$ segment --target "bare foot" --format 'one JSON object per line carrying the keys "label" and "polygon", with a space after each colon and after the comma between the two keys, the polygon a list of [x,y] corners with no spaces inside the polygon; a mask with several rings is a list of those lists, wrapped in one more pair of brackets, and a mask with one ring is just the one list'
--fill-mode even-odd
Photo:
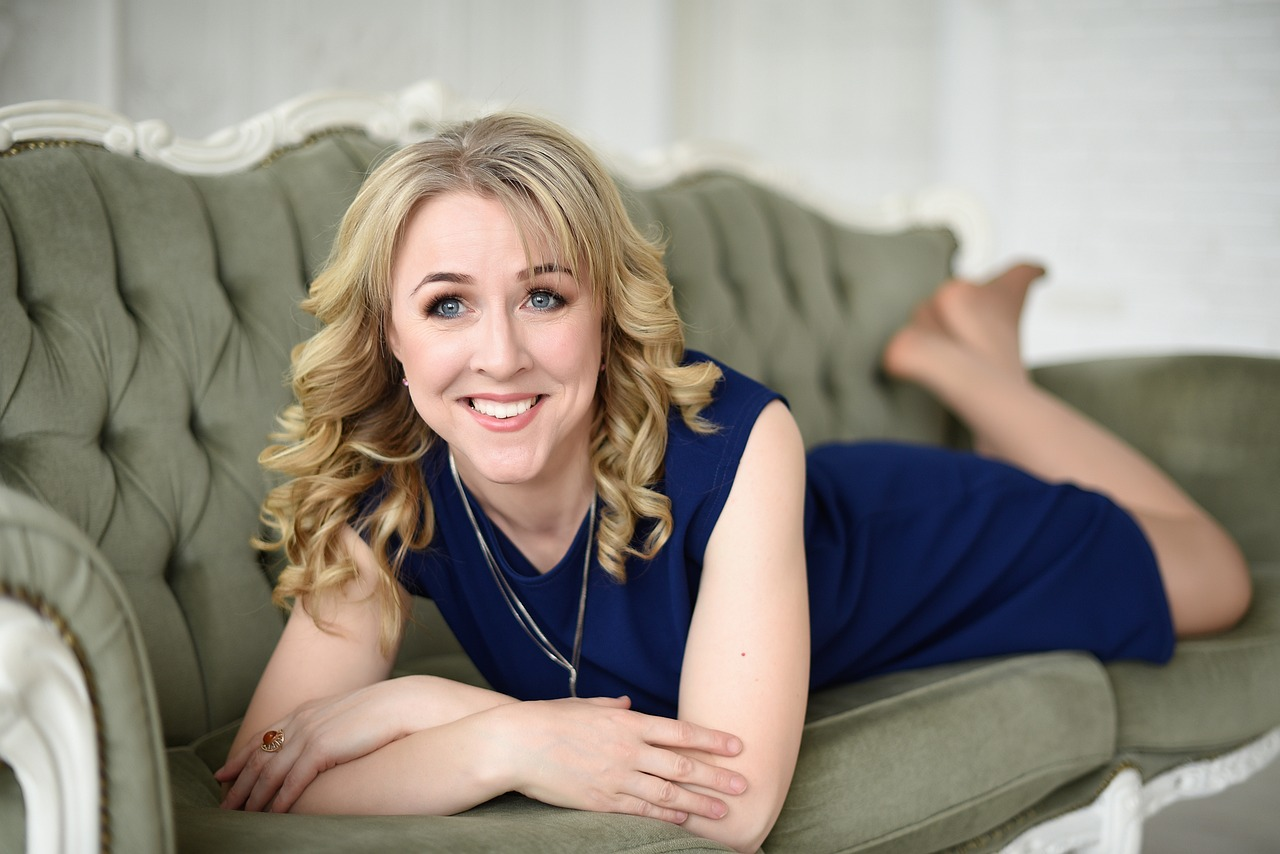
{"label": "bare foot", "polygon": [[972,364],[976,361],[1009,377],[1026,378],[1022,361],[1018,328],[1028,289],[1035,280],[1045,273],[1042,267],[1019,263],[981,286],[961,279],[942,283],[933,296],[918,306],[909,322],[892,337],[883,355],[884,368],[891,376],[919,383],[938,391],[939,371],[949,374],[957,361]]}

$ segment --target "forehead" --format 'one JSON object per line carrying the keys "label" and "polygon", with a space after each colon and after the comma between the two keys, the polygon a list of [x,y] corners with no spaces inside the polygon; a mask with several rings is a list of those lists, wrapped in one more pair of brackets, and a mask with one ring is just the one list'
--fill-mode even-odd
{"label": "forehead", "polygon": [[441,242],[485,236],[515,239],[531,253],[555,256],[563,253],[557,227],[553,226],[548,217],[528,203],[520,203],[487,195],[455,191],[424,199],[416,204],[406,220],[398,250],[407,242]]}
{"label": "forehead", "polygon": [[422,277],[438,273],[469,274],[489,266],[494,274],[507,275],[549,265],[556,265],[574,271],[585,285],[589,278],[585,271],[588,265],[572,247],[566,248],[556,231],[531,205],[511,205],[507,200],[480,193],[453,191],[421,200],[412,210],[397,241],[391,263],[392,288],[403,287],[408,278],[414,286]]}

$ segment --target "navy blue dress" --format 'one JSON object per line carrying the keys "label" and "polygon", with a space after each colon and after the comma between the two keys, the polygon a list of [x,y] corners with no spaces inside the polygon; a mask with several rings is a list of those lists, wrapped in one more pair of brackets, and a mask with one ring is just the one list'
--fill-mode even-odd
{"label": "navy blue dress", "polygon": [[[1102,659],[1135,658],[1164,663],[1172,654],[1174,638],[1169,609],[1152,550],[1133,519],[1106,497],[1065,484],[1047,484],[1009,466],[970,454],[905,444],[855,443],[818,447],[808,454],[805,525],[812,635],[811,685],[815,689],[883,673],[970,658],[1061,649],[1087,650]],[[578,688],[579,696],[630,696],[635,710],[675,716],[680,672],[707,543],[728,496],[749,432],[763,407],[779,395],[722,364],[724,375],[704,416],[722,428],[712,436],[696,435],[673,413],[662,490],[671,500],[675,530],[652,561],[630,560],[626,584],[614,582],[592,558]],[[572,651],[587,534],[586,517],[568,553],[553,569],[541,575],[470,498],[457,493],[442,442],[423,459],[438,528],[431,547],[408,557],[401,578],[411,592],[432,598],[480,671],[495,689],[522,699],[567,697],[567,673],[543,654],[515,619],[491,575],[461,502],[469,500],[502,571],[540,627],[567,659]]]}

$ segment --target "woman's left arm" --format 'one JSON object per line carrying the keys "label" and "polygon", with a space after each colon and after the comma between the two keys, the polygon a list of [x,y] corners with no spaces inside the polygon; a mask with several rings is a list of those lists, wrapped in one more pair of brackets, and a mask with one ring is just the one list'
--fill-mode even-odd
{"label": "woman's left arm", "polygon": [[762,411],[750,434],[730,495],[709,541],[683,665],[679,699],[679,719],[737,734],[745,747],[736,758],[714,757],[718,764],[743,773],[749,784],[741,795],[724,797],[730,810],[720,821],[691,816],[685,827],[694,833],[726,843],[739,851],[757,851],[777,819],[794,773],[808,696],[810,641],[806,568],[803,535],[805,459],[802,439],[791,413],[781,401],[773,401]]}

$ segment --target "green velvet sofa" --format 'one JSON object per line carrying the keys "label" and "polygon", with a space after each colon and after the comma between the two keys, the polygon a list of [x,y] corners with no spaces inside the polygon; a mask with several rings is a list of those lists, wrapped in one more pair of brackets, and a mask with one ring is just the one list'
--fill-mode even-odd
{"label": "green velvet sofa", "polygon": [[[0,111],[0,851],[441,851],[669,852],[723,849],[658,821],[554,809],[511,794],[455,817],[304,817],[222,812],[213,776],[283,623],[269,599],[271,568],[249,545],[266,482],[255,459],[289,393],[284,381],[290,350],[313,326],[296,307],[364,173],[391,146],[462,110],[427,84],[389,97],[319,95],[293,102],[202,143],[173,138],[163,126],[55,101]],[[1280,359],[1179,355],[1056,366],[1037,371],[1037,379],[1116,430],[1164,466],[1237,535],[1255,570],[1256,600],[1244,623],[1224,636],[1181,643],[1168,667],[1101,663],[1075,651],[977,661],[883,677],[812,695],[795,782],[766,852],[1137,850],[1143,818],[1171,801],[1241,781],[1280,751]],[[958,241],[944,226],[859,231],[741,172],[687,167],[650,182],[618,166],[635,219],[669,239],[669,265],[693,346],[711,352],[786,393],[810,442],[872,436],[951,445],[965,441],[953,421],[923,394],[882,378],[876,357],[887,335],[950,270]],[[399,666],[474,680],[479,677],[426,602]]]}

